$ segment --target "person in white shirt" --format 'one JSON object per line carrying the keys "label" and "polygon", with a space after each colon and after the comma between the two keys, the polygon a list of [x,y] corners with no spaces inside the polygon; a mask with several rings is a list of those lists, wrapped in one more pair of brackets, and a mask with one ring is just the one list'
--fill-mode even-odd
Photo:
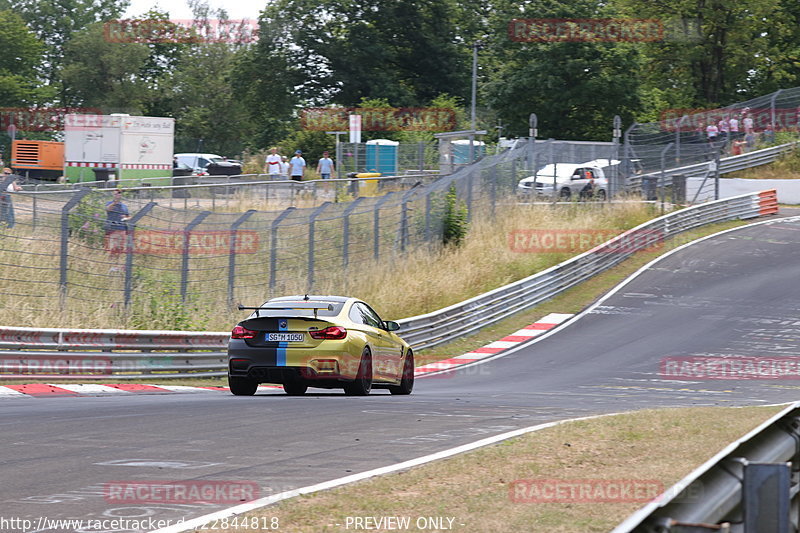
{"label": "person in white shirt", "polygon": [[754,122],[752,118],[746,115],[745,116],[742,122],[743,122],[743,126],[744,128],[745,134],[752,134],[754,131]]}
{"label": "person in white shirt", "polygon": [[335,173],[335,168],[334,164],[332,160],[329,156],[329,152],[325,151],[322,158],[318,161],[317,171],[321,176],[322,179],[329,179],[334,171]]}
{"label": "person in white shirt", "polygon": [[706,128],[706,132],[709,143],[715,142],[719,133],[719,130],[716,124],[711,120]]}
{"label": "person in white shirt", "polygon": [[14,227],[15,223],[15,217],[13,204],[11,196],[6,193],[13,193],[22,190],[21,186],[17,182],[16,176],[12,172],[10,168],[4,168],[2,175],[4,179],[14,178],[7,186],[5,193],[0,194],[0,222],[5,222],[9,229]]}
{"label": "person in white shirt", "polygon": [[287,179],[289,178],[289,167],[290,167],[287,156],[281,156],[280,170],[280,174],[282,178]]}
{"label": "person in white shirt", "polygon": [[739,128],[739,120],[734,116],[729,119],[729,127],[731,140],[734,141],[738,140],[740,135]]}
{"label": "person in white shirt", "polygon": [[294,157],[289,161],[290,169],[290,179],[297,181],[302,181],[306,164],[305,160],[303,159],[301,150],[297,150]]}
{"label": "person in white shirt", "polygon": [[277,179],[281,174],[281,163],[282,159],[278,152],[277,148],[273,147],[270,151],[270,153],[265,159],[265,163],[264,172],[272,179]]}

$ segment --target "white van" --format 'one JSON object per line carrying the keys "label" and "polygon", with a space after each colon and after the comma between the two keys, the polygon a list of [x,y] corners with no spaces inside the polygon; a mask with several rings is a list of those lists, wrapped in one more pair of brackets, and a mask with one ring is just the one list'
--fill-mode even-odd
{"label": "white van", "polygon": [[605,200],[608,195],[608,180],[603,169],[619,165],[620,161],[611,159],[599,159],[579,164],[570,163],[548,164],[537,171],[535,175],[524,178],[518,184],[517,191],[519,196],[523,198],[533,198],[537,196],[552,197],[555,192],[561,200],[569,200],[574,197],[583,199],[590,198]]}

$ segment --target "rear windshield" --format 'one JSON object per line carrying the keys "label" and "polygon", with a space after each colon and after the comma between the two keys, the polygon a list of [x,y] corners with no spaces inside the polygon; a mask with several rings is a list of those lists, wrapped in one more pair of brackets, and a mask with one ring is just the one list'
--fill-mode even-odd
{"label": "rear windshield", "polygon": [[[283,307],[286,309],[262,309],[255,311],[247,318],[264,317],[300,316],[314,317],[315,313],[313,309],[298,309],[293,307],[325,306],[315,312],[317,317],[333,317],[337,315],[341,312],[344,302],[322,301],[301,301],[276,301],[268,302],[262,305],[277,306]],[[327,309],[329,305],[333,307],[332,311]]]}

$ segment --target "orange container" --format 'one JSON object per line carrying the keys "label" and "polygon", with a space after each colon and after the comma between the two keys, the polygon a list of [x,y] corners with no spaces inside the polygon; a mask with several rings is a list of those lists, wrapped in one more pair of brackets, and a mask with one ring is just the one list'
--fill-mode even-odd
{"label": "orange container", "polygon": [[11,168],[15,170],[45,170],[63,172],[64,166],[64,142],[21,140],[13,140],[12,147]]}

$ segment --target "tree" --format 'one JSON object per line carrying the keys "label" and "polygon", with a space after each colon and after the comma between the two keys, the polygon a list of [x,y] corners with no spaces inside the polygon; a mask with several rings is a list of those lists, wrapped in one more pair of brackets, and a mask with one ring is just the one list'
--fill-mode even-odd
{"label": "tree", "polygon": [[93,23],[109,21],[119,17],[128,7],[130,0],[0,0],[0,8],[9,8],[20,14],[31,29],[46,44],[43,77],[52,86],[56,87],[61,94],[62,105],[71,105],[59,88],[61,67],[66,45],[74,35]]}
{"label": "tree", "polygon": [[631,121],[641,105],[639,72],[643,61],[636,44],[605,42],[514,42],[508,35],[508,23],[515,18],[587,19],[605,17],[600,5],[595,0],[580,0],[568,3],[537,0],[525,4],[525,11],[521,11],[515,2],[498,0],[491,21],[494,31],[485,51],[481,55],[481,63],[489,65],[481,87],[486,100],[507,126],[506,131],[512,135],[527,135],[529,114],[534,111],[538,115],[540,136],[567,139],[588,139],[605,140],[610,139],[613,115],[620,115],[625,123]]}
{"label": "tree", "polygon": [[[647,58],[642,74],[647,87],[666,89],[673,93],[675,99],[692,107],[712,107],[722,103],[732,103],[773,90],[782,82],[796,77],[798,64],[786,65],[784,51],[797,50],[797,40],[787,39],[790,35],[798,36],[798,4],[791,0],[614,0],[612,4],[619,15],[660,20],[664,23],[665,32],[663,40],[642,45],[642,49]],[[785,73],[792,68],[795,73],[787,79]]]}
{"label": "tree", "polygon": [[65,48],[61,78],[63,82],[65,101],[73,105],[99,109],[105,112],[127,112],[133,114],[140,114],[145,110],[149,97],[148,88],[143,74],[151,52],[145,44],[132,42],[128,43],[111,42],[106,38],[103,23],[94,23],[72,37]]}
{"label": "tree", "polygon": [[44,50],[44,46],[28,28],[20,16],[11,11],[0,11],[0,48],[3,52],[0,56],[0,107],[17,107],[28,106],[46,101],[53,95],[48,91],[38,87],[37,78],[37,71],[40,67]]}

